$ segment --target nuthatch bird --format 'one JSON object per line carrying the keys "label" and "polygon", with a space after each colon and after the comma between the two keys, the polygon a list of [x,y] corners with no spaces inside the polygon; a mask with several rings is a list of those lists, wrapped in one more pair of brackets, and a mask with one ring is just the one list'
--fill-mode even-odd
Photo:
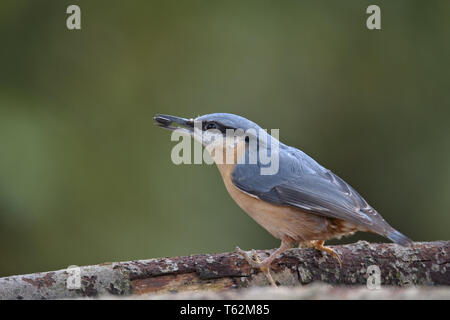
{"label": "nuthatch bird", "polygon": [[[272,285],[276,286],[270,274],[270,266],[276,257],[297,243],[315,248],[329,253],[336,258],[342,268],[341,258],[334,250],[324,245],[325,240],[352,234],[357,231],[371,232],[379,234],[403,246],[411,245],[412,241],[389,225],[376,210],[369,205],[350,185],[300,150],[281,143],[253,122],[238,115],[223,113],[216,113],[200,116],[195,119],[187,119],[166,115],[156,115],[154,119],[159,126],[171,130],[179,129],[198,140],[208,149],[220,172],[227,190],[236,203],[259,224],[275,237],[281,240],[281,246],[262,262],[255,253],[253,258],[238,247],[236,249],[248,262],[252,267],[260,269],[265,274]],[[262,147],[266,147],[270,153],[276,154],[278,163],[277,171],[270,174],[262,174],[260,170],[267,166],[257,156],[254,162],[248,161],[251,156]],[[233,161],[223,161],[225,153],[231,150],[233,154]],[[228,133],[230,129],[242,131],[246,133],[229,137]],[[277,151],[272,147],[267,141],[277,142]],[[256,148],[251,147],[252,138],[256,138]]]}

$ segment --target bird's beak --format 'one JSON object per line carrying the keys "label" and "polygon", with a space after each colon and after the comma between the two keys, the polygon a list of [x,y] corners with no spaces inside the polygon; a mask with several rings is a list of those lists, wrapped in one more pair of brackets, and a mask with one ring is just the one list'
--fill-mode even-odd
{"label": "bird's beak", "polygon": [[194,128],[194,120],[192,119],[187,119],[174,116],[161,114],[157,114],[153,119],[155,120],[155,124],[161,127],[166,129],[171,130],[183,129],[188,131],[188,133],[192,133]]}

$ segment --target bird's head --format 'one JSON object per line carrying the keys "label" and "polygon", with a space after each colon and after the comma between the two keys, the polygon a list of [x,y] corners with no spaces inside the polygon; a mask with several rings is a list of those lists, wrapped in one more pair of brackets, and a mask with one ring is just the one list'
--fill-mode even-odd
{"label": "bird's head", "polygon": [[[157,125],[166,129],[172,130],[176,130],[181,133],[189,135],[204,145],[213,157],[219,150],[223,153],[226,149],[235,151],[239,146],[245,149],[252,141],[256,141],[254,145],[261,146],[258,137],[262,135],[269,135],[262,128],[255,123],[243,117],[234,114],[224,113],[214,113],[201,116],[194,119],[188,119],[167,115],[159,114],[154,117]],[[234,156],[239,158],[239,153]]]}

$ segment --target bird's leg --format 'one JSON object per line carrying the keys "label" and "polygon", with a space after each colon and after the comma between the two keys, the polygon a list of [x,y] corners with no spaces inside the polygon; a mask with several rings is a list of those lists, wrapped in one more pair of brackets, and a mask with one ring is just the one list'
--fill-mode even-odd
{"label": "bird's leg", "polygon": [[238,247],[236,247],[236,252],[243,256],[243,257],[253,268],[260,269],[266,276],[270,283],[273,287],[277,287],[270,273],[270,266],[272,262],[276,259],[278,255],[282,253],[291,247],[290,243],[282,240],[280,247],[273,252],[269,257],[261,261],[258,256],[254,250],[252,250],[253,258],[251,257],[244,251]]}
{"label": "bird's leg", "polygon": [[342,267],[342,261],[338,253],[332,249],[328,247],[324,246],[324,240],[314,240],[310,242],[313,247],[318,250],[323,251],[324,251],[330,254],[335,258],[336,258],[339,263],[341,269]]}

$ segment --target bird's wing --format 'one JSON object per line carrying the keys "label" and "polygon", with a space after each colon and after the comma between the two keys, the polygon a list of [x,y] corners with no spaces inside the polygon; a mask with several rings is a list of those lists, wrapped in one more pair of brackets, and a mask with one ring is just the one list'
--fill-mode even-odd
{"label": "bird's wing", "polygon": [[378,213],[347,183],[329,170],[323,167],[307,155],[299,150],[283,145],[279,158],[279,172],[273,175],[260,175],[261,164],[237,164],[232,175],[232,180],[235,186],[245,192],[271,203],[296,207],[308,212],[332,218],[336,218],[348,221],[361,226],[365,226],[374,231],[384,234],[390,227]]}

